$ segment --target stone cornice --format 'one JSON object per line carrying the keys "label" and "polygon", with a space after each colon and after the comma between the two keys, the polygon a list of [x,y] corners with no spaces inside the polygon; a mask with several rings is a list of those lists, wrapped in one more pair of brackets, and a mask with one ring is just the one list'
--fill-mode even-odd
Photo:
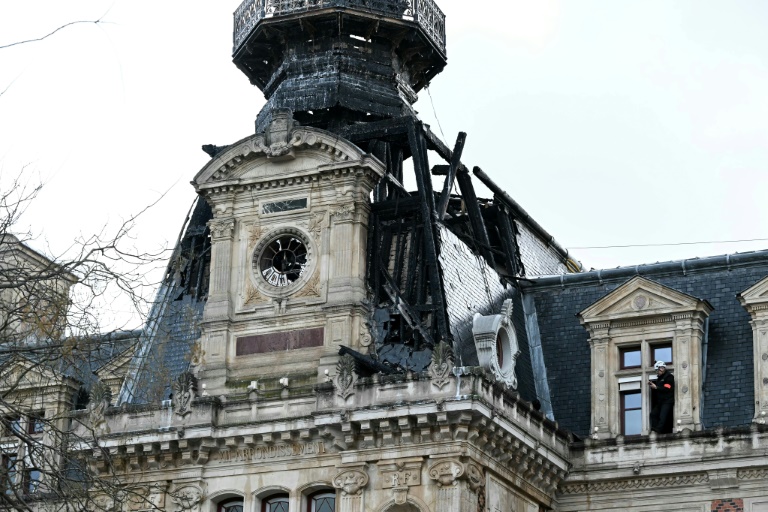
{"label": "stone cornice", "polygon": [[570,483],[566,482],[560,487],[559,492],[563,494],[583,494],[612,492],[643,489],[660,488],[678,487],[682,486],[686,487],[706,483],[710,480],[706,473],[694,474],[644,478],[632,478],[617,480],[596,481],[586,482]]}
{"label": "stone cornice", "polygon": [[[570,466],[567,460],[569,438],[553,423],[531,410],[527,403],[518,401],[515,394],[501,391],[481,376],[467,375],[462,379],[474,393],[457,396],[448,389],[443,397],[403,403],[377,403],[357,408],[323,408],[323,396],[334,391],[318,387],[317,409],[307,414],[288,418],[283,415],[242,423],[221,423],[231,408],[236,415],[248,401],[218,403],[196,399],[188,419],[175,420],[170,427],[129,431],[126,427],[139,422],[126,420],[131,413],[111,409],[108,417],[112,433],[99,441],[100,448],[83,448],[92,455],[95,471],[108,471],[110,461],[101,452],[106,449],[115,465],[123,471],[168,471],[203,465],[220,465],[299,460],[308,456],[350,455],[365,462],[366,457],[378,460],[382,453],[421,451],[425,454],[434,454],[436,448],[464,451],[470,449],[493,460],[499,471],[511,471],[543,493],[552,493],[566,476]],[[144,424],[155,426],[163,411],[147,410]],[[426,379],[406,382],[430,389],[431,383]],[[379,388],[402,388],[403,382],[375,385]],[[251,407],[266,402],[250,400]],[[275,405],[292,401],[270,400]],[[410,396],[430,396],[417,391]]]}

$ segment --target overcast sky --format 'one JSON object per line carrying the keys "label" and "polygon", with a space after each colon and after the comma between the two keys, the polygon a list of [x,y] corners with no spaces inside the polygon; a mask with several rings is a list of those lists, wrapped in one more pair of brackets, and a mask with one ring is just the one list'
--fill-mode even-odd
{"label": "overcast sky", "polygon": [[[452,147],[458,130],[469,133],[463,163],[481,167],[587,267],[600,268],[768,248],[768,242],[613,249],[579,249],[584,247],[768,238],[768,3],[764,0],[503,0],[483,1],[437,0],[447,16],[448,66],[431,84],[431,98],[423,91],[416,109]],[[195,193],[188,183],[209,158],[199,148],[206,143],[225,145],[250,134],[264,98],[231,63],[232,15],[238,1],[122,0],[0,0],[0,44],[38,37],[69,21],[103,18],[104,24],[74,25],[41,42],[0,49],[0,107],[0,165],[3,185],[25,165],[46,187],[24,219],[40,237],[32,245],[45,252],[63,250],[74,236],[120,221],[166,194],[140,223],[137,242],[148,249],[174,243]]]}

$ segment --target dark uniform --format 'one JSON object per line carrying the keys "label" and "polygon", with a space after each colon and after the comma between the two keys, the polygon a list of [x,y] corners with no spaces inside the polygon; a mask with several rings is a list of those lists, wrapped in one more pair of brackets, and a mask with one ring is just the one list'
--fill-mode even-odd
{"label": "dark uniform", "polygon": [[666,371],[655,381],[656,389],[651,388],[652,393],[653,405],[650,417],[651,421],[651,430],[660,433],[671,433],[673,426],[673,409],[675,398],[675,393],[674,376],[668,371]]}

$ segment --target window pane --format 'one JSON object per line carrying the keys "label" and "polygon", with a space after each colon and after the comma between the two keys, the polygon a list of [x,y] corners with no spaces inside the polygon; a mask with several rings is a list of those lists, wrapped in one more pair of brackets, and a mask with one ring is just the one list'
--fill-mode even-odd
{"label": "window pane", "polygon": [[335,493],[326,493],[312,498],[312,503],[311,512],[335,512]]}
{"label": "window pane", "polygon": [[622,368],[638,367],[641,366],[641,352],[639,348],[635,349],[626,349],[621,351],[622,357]]}
{"label": "window pane", "polygon": [[234,500],[236,501],[231,501],[224,503],[219,507],[221,512],[243,512],[243,502],[239,500]]}
{"label": "window pane", "polygon": [[642,410],[631,410],[629,411],[625,411],[624,416],[624,435],[638,435],[642,433]]}
{"label": "window pane", "polygon": [[288,497],[274,497],[267,500],[266,512],[288,512]]}
{"label": "window pane", "polygon": [[628,410],[631,409],[637,409],[641,408],[641,393],[628,393],[623,395],[624,399],[624,409]]}
{"label": "window pane", "polygon": [[667,345],[665,346],[661,346],[653,347],[653,363],[660,360],[666,363],[672,363],[672,347]]}

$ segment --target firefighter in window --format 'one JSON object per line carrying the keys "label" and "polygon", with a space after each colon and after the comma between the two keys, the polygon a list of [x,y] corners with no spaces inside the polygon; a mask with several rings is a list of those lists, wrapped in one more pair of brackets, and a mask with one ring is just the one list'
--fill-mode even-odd
{"label": "firefighter in window", "polygon": [[673,422],[673,409],[675,397],[674,382],[674,376],[666,370],[666,363],[662,361],[657,361],[654,366],[657,373],[657,378],[655,381],[649,380],[649,384],[652,394],[652,408],[650,416],[651,426],[651,431],[659,433],[671,433]]}

